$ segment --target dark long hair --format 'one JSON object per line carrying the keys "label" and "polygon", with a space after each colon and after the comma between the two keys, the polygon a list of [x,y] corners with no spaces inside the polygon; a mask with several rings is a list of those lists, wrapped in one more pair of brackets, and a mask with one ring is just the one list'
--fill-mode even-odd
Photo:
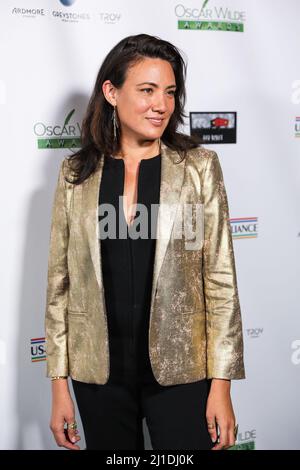
{"label": "dark long hair", "polygon": [[175,109],[160,140],[173,150],[177,150],[182,157],[181,161],[185,158],[187,149],[197,147],[200,143],[199,138],[177,132],[178,125],[184,123],[184,109],[186,98],[185,81],[187,67],[178,49],[169,42],[147,34],[139,34],[126,37],[114,46],[105,58],[99,70],[91,97],[82,123],[81,138],[82,146],[80,150],[68,157],[69,166],[73,174],[70,183],[80,184],[90,176],[96,169],[102,155],[106,156],[120,153],[121,145],[119,127],[116,141],[113,137],[113,125],[112,118],[113,108],[103,95],[102,86],[105,80],[110,80],[116,88],[121,88],[125,81],[128,68],[144,58],[158,58],[168,61],[173,69],[177,88],[175,94]]}

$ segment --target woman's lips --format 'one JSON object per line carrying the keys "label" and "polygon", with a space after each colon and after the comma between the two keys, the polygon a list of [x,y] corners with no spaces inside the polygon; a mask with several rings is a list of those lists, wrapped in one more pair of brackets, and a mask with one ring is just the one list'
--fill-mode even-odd
{"label": "woman's lips", "polygon": [[159,127],[162,125],[163,121],[163,119],[148,118],[148,119],[154,126]]}

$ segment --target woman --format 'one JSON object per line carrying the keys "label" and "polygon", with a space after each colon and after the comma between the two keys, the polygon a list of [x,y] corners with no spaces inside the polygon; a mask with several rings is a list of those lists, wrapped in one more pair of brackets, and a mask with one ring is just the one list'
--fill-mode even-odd
{"label": "woman", "polygon": [[[242,327],[227,200],[220,163],[215,152],[202,148],[196,138],[177,132],[178,125],[183,124],[186,66],[178,50],[169,42],[144,34],[124,38],[109,53],[101,66],[83,123],[81,151],[62,161],[54,200],[51,229],[46,314],[47,376],[52,378],[53,407],[50,426],[58,446],[79,450],[73,402],[70,395],[67,377],[70,376],[84,430],[87,449],[144,449],[142,418],[146,418],[153,449],[225,449],[235,444],[235,418],[230,395],[231,380],[244,378]],[[178,235],[182,222],[198,234],[203,231],[204,239],[190,244],[187,230]],[[193,213],[200,207],[200,217],[183,217],[184,205],[191,205]]]}

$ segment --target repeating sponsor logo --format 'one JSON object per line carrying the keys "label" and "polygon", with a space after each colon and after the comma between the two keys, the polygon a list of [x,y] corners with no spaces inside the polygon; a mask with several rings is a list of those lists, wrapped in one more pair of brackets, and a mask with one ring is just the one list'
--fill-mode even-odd
{"label": "repeating sponsor logo", "polygon": [[[52,10],[51,14],[53,18],[60,20],[64,22],[73,23],[78,23],[79,21],[83,21],[90,20],[91,16],[89,12],[77,12],[73,10],[72,11],[58,10]],[[59,3],[68,8],[74,4],[76,0],[57,0]]]}
{"label": "repeating sponsor logo", "polygon": [[295,137],[298,138],[300,137],[300,115],[299,117],[295,117]]}
{"label": "repeating sponsor logo", "polygon": [[35,338],[31,339],[31,362],[36,362],[45,361],[46,359],[45,341],[45,337],[40,337],[42,338]]}
{"label": "repeating sponsor logo", "polygon": [[230,220],[232,232],[232,236],[234,239],[251,238],[256,238],[258,235],[257,224],[258,226],[258,218],[256,217],[248,217],[246,218],[231,218]]}
{"label": "repeating sponsor logo", "polygon": [[78,23],[79,21],[83,21],[90,20],[91,16],[89,12],[80,12],[68,9],[74,4],[76,0],[57,0],[57,4],[61,6],[63,9],[56,10],[56,9],[48,11],[43,8],[28,7],[13,7],[11,11],[13,16],[21,17],[25,19],[28,18],[35,18],[46,17],[60,20],[66,22]]}
{"label": "repeating sponsor logo", "polygon": [[228,450],[255,450],[256,429],[252,430],[251,430],[243,432],[239,432],[237,438],[237,442],[234,446],[229,448]]}
{"label": "repeating sponsor logo", "polygon": [[21,7],[23,8],[18,7],[14,7],[13,9],[12,7],[12,15],[17,17],[28,18],[32,18],[45,17],[47,13],[45,11],[43,8],[28,8]]}
{"label": "repeating sponsor logo", "polygon": [[291,345],[291,347],[293,350],[293,352],[291,356],[291,360],[292,364],[297,365],[299,365],[300,363],[300,340],[294,340]]}
{"label": "repeating sponsor logo", "polygon": [[236,123],[237,119],[236,112],[190,112],[190,131],[191,135],[196,135],[202,139],[203,144],[215,144],[236,143]]}
{"label": "repeating sponsor logo", "polygon": [[105,24],[117,24],[121,19],[121,14],[116,12],[101,12],[97,14],[99,15],[100,21],[104,23]]}
{"label": "repeating sponsor logo", "polygon": [[48,149],[67,148],[71,150],[75,148],[81,148],[81,127],[80,123],[72,120],[75,110],[73,108],[67,115],[62,125],[57,124],[55,125],[50,125],[40,121],[40,122],[35,123],[33,127],[35,136],[37,137],[37,143],[38,149]]}
{"label": "repeating sponsor logo", "polygon": [[257,338],[261,336],[264,330],[263,328],[250,328],[246,330],[248,337],[253,338]]}
{"label": "repeating sponsor logo", "polygon": [[234,32],[243,32],[245,20],[246,18],[245,11],[237,10],[233,10],[212,0],[205,0],[200,8],[196,7],[192,8],[188,7],[184,4],[180,3],[175,6],[175,14],[178,20],[178,29],[195,30],[204,31],[202,30]]}
{"label": "repeating sponsor logo", "polygon": [[60,0],[60,4],[61,3],[65,6],[70,6],[74,4],[76,0]]}

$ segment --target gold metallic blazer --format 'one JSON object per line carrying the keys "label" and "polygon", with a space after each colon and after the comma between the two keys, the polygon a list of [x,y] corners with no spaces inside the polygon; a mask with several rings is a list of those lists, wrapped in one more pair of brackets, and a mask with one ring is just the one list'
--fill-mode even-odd
{"label": "gold metallic blazer", "polygon": [[[162,237],[157,237],[154,266],[149,327],[149,355],[155,379],[162,385],[188,383],[207,378],[245,379],[243,352],[243,333],[228,205],[221,166],[216,152],[200,147],[188,151],[186,159],[177,164],[180,155],[161,142],[161,176],[160,201],[157,224]],[[64,176],[68,174],[67,156],[61,164],[53,203],[49,253],[45,329],[47,361],[47,377],[62,375],[87,383],[104,384],[109,380],[110,360],[108,330],[101,265],[101,256],[98,217],[98,198],[103,166],[103,157],[99,162],[97,170],[80,185],[73,185],[65,181]],[[171,236],[181,210],[173,210],[167,218],[159,211],[162,205],[180,207],[187,203],[192,205],[201,204],[203,208],[200,227],[204,235],[203,243],[196,249],[187,249],[184,235],[181,239]]]}

